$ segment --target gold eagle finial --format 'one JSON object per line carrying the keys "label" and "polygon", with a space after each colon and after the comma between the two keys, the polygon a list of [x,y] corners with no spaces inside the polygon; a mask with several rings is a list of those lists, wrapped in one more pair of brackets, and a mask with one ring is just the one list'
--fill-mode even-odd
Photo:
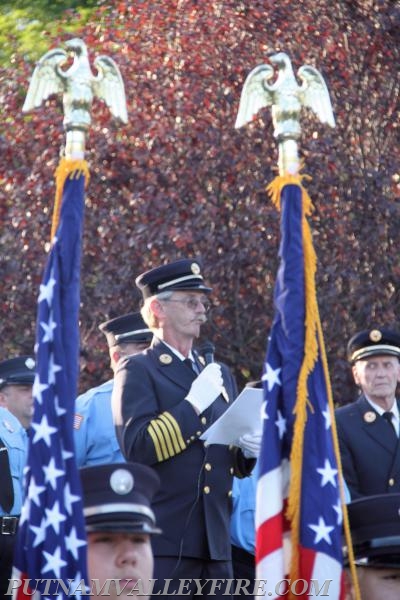
{"label": "gold eagle finial", "polygon": [[[66,157],[82,158],[85,146],[85,134],[89,129],[91,122],[90,112],[93,98],[97,97],[105,102],[113,116],[123,123],[128,122],[125,92],[122,78],[119,68],[111,58],[103,55],[96,58],[94,64],[97,70],[97,75],[92,74],[86,44],[77,37],[65,43],[68,51],[58,48],[49,51],[41,57],[34,70],[22,110],[27,112],[39,106],[52,94],[62,94],[63,98],[64,120],[64,128],[67,133],[66,152]],[[63,67],[68,61],[68,52],[72,54],[73,62],[65,71]]]}
{"label": "gold eagle finial", "polygon": [[335,121],[327,87],[323,78],[316,68],[309,66],[302,66],[297,73],[303,84],[299,86],[294,75],[290,59],[285,53],[280,52],[270,57],[270,63],[277,66],[278,72],[275,82],[271,83],[275,73],[273,66],[266,64],[260,65],[251,71],[245,81],[241,95],[235,128],[241,127],[250,121],[261,108],[271,106],[271,110],[274,129],[274,137],[278,140],[279,148],[279,167],[281,175],[287,172],[293,174],[299,171],[299,162],[297,150],[297,141],[300,137],[301,132],[300,123],[300,115],[302,107],[306,107],[312,110],[322,123],[335,127]]}

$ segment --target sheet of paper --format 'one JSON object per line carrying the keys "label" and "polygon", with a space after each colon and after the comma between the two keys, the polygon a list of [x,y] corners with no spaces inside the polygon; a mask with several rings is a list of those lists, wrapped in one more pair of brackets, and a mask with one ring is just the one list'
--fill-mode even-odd
{"label": "sheet of paper", "polygon": [[223,413],[219,419],[215,422],[202,434],[201,438],[209,444],[237,445],[240,437],[245,434],[252,433],[261,433],[262,425],[261,411],[263,399],[263,390],[259,388],[252,388],[248,387],[243,389],[236,399],[227,410]]}

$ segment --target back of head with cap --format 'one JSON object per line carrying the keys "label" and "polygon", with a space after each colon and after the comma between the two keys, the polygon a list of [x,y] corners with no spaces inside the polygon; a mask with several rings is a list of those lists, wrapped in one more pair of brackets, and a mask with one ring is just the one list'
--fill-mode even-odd
{"label": "back of head with cap", "polygon": [[144,344],[150,344],[153,336],[153,334],[144,321],[140,312],[135,312],[119,316],[104,322],[99,325],[99,329],[103,332],[106,337],[109,348],[123,343]]}
{"label": "back of head with cap", "polygon": [[158,476],[151,468],[141,464],[128,462],[103,465],[97,465],[80,469],[83,493],[84,513],[87,532],[100,531],[153,534],[161,532],[156,526],[154,513],[151,507],[151,502],[160,484]]}

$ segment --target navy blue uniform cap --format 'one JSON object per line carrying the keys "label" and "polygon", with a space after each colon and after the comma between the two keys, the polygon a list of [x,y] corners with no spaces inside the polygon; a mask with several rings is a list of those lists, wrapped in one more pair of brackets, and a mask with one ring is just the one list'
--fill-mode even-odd
{"label": "navy blue uniform cap", "polygon": [[84,514],[87,532],[102,531],[154,534],[162,532],[156,526],[155,516],[151,506],[152,499],[160,484],[159,478],[153,469],[145,465],[127,462],[92,466],[81,468],[80,472],[83,494]]}
{"label": "navy blue uniform cap", "polygon": [[33,357],[26,355],[22,356],[16,357],[0,362],[0,389],[8,385],[33,385],[35,376],[35,361]]}
{"label": "navy blue uniform cap", "polygon": [[111,319],[100,324],[99,328],[106,336],[109,347],[111,347],[123,343],[151,343],[153,336],[152,332],[145,323],[139,311],[134,313],[130,313]]}
{"label": "navy blue uniform cap", "polygon": [[358,360],[365,359],[374,355],[390,355],[400,358],[400,333],[387,328],[378,328],[360,331],[353,336],[348,343],[347,350],[348,359],[352,364]]}
{"label": "navy blue uniform cap", "polygon": [[384,494],[363,497],[350,502],[347,506],[352,541],[355,560],[358,565],[379,568],[400,568],[400,493],[388,493]]}
{"label": "navy blue uniform cap", "polygon": [[211,288],[207,287],[201,274],[201,267],[200,262],[194,259],[181,259],[174,262],[160,266],[145,272],[137,277],[135,281],[137,286],[140,290],[144,299],[165,291],[177,291],[181,290],[196,291],[207,293],[211,292]]}

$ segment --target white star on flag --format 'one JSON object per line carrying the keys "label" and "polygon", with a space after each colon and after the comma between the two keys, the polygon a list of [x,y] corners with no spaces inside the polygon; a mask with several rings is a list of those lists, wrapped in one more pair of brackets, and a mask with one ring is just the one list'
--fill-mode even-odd
{"label": "white star on flag", "polygon": [[52,313],[50,313],[49,323],[43,322],[41,322],[40,325],[43,329],[44,330],[44,334],[42,339],[42,343],[50,342],[53,341],[53,332],[56,327],[57,327],[57,323],[56,322],[52,320]]}
{"label": "white star on flag", "polygon": [[323,410],[322,413],[324,417],[325,421],[325,429],[328,430],[330,429],[331,425],[331,415],[329,410]]}
{"label": "white star on flag", "polygon": [[32,477],[30,483],[28,493],[28,497],[36,506],[40,506],[41,504],[39,497],[40,494],[46,489],[45,486],[36,485],[34,477]]}
{"label": "white star on flag", "polygon": [[82,540],[77,537],[76,529],[77,528],[73,527],[70,533],[66,538],[66,545],[69,552],[73,555],[76,560],[78,559],[78,549],[86,545],[86,541]]}
{"label": "white star on flag", "polygon": [[316,534],[314,541],[315,544],[319,543],[321,540],[325,540],[328,544],[332,543],[329,533],[335,529],[335,527],[326,525],[323,517],[319,517],[318,525],[308,525]]}
{"label": "white star on flag", "polygon": [[40,376],[36,375],[34,381],[34,383],[32,389],[32,393],[33,397],[37,400],[39,404],[43,404],[42,392],[48,389],[48,384],[44,384],[40,383],[39,377]]}
{"label": "white star on flag", "polygon": [[57,428],[49,425],[47,417],[44,413],[40,422],[41,423],[32,423],[32,427],[35,432],[33,439],[33,443],[36,443],[42,439],[49,448],[51,444],[50,436],[57,431]]}
{"label": "white star on flag", "polygon": [[60,547],[57,547],[52,555],[44,550],[43,554],[47,562],[45,566],[43,567],[42,572],[45,573],[51,571],[55,574],[56,578],[60,578],[60,571],[61,567],[66,566],[67,562],[61,558],[61,551]]}
{"label": "white star on flag", "polygon": [[286,419],[283,418],[282,414],[278,409],[277,414],[279,419],[275,421],[275,425],[278,427],[280,440],[281,439],[282,439],[284,434],[286,431]]}
{"label": "white star on flag", "polygon": [[54,458],[51,458],[48,466],[43,466],[43,470],[45,474],[45,479],[46,483],[50,483],[51,487],[55,490],[57,485],[55,480],[65,474],[64,470],[56,468]]}
{"label": "white star on flag", "polygon": [[35,537],[35,539],[32,545],[35,547],[39,545],[43,542],[45,538],[46,528],[46,521],[45,517],[43,517],[39,526],[30,525],[29,528],[34,533]]}
{"label": "white star on flag", "polygon": [[333,505],[333,508],[337,514],[337,525],[341,525],[341,524],[343,520],[343,515],[342,508],[340,499],[336,505]]}
{"label": "white star on flag", "polygon": [[330,483],[335,487],[337,486],[336,481],[336,477],[335,477],[338,472],[337,469],[333,469],[328,459],[326,459],[325,462],[324,468],[320,468],[316,469],[319,474],[322,475],[321,483],[321,487],[323,487],[327,484]]}
{"label": "white star on flag", "polygon": [[62,367],[54,363],[54,355],[51,353],[49,357],[48,370],[48,381],[49,385],[54,385],[56,382],[55,374],[63,369],[62,368]]}
{"label": "white star on flag", "polygon": [[46,527],[52,527],[55,533],[58,534],[60,533],[60,524],[66,520],[66,516],[60,511],[59,501],[55,501],[53,507],[45,509],[46,517]]}
{"label": "white star on flag", "polygon": [[262,381],[266,381],[268,386],[268,391],[272,390],[275,384],[277,385],[281,385],[281,382],[279,376],[281,369],[282,368],[272,369],[272,368],[267,362],[266,365],[266,371],[263,375],[262,377]]}
{"label": "white star on flag", "polygon": [[270,418],[269,417],[267,411],[268,401],[264,401],[261,406],[261,418],[262,420],[266,420]]}
{"label": "white star on flag", "polygon": [[46,284],[41,284],[40,286],[40,290],[38,299],[38,303],[42,302],[40,301],[46,300],[49,306],[50,306],[53,299],[53,289],[56,284],[56,280],[54,279],[53,272]]}
{"label": "white star on flag", "polygon": [[67,513],[72,515],[72,504],[80,500],[80,496],[72,494],[70,490],[70,485],[67,483],[64,490],[64,500],[65,506]]}
{"label": "white star on flag", "polygon": [[59,417],[65,414],[66,412],[66,410],[60,406],[59,400],[58,396],[55,396],[54,399],[54,403],[56,411],[57,416],[59,416]]}

